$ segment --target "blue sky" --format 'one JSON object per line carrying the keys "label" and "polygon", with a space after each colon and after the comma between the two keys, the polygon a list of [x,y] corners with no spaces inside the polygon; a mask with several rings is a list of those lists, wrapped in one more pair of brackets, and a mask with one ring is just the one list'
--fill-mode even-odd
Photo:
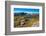
{"label": "blue sky", "polygon": [[32,9],[34,8],[14,8],[14,13],[22,13],[22,12],[27,13],[31,13],[34,14],[32,13],[37,14],[39,13],[39,9],[34,9],[36,8]]}

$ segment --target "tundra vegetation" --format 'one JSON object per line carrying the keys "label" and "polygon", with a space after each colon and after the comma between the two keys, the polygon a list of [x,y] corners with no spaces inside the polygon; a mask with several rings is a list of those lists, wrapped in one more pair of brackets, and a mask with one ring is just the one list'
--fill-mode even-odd
{"label": "tundra vegetation", "polygon": [[[36,25],[38,24],[39,26],[39,14],[34,14],[22,13],[14,13],[14,27],[32,27],[32,25]],[[34,24],[34,23],[35,23],[36,24]]]}

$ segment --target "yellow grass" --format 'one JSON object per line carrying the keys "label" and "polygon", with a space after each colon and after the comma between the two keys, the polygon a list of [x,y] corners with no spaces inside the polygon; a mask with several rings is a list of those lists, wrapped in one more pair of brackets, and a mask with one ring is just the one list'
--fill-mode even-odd
{"label": "yellow grass", "polygon": [[[35,23],[37,23],[37,20],[39,22],[38,18],[31,18],[33,19],[28,19],[30,20],[25,22],[26,24],[25,23],[26,27],[33,27],[31,26]],[[18,16],[14,17],[14,26],[18,27],[19,26],[20,27],[19,23],[22,18],[23,20],[25,16],[21,17],[23,16]],[[17,17],[17,21],[16,19]]]}

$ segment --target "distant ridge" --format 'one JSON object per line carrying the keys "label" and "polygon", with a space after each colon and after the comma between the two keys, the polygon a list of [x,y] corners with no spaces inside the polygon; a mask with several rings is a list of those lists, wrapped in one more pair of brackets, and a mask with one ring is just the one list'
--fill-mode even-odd
{"label": "distant ridge", "polygon": [[14,13],[14,16],[39,16],[39,14],[34,14],[26,13],[22,12],[24,13]]}

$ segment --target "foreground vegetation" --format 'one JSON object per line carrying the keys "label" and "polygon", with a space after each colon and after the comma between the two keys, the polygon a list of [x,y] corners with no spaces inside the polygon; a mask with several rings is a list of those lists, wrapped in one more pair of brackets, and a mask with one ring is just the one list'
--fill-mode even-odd
{"label": "foreground vegetation", "polygon": [[14,16],[14,27],[21,27],[20,24],[20,22],[22,19],[25,20],[25,24],[23,25],[26,25],[22,27],[32,27],[33,24],[38,22],[39,24],[39,16],[34,17],[33,15],[33,17],[21,16]]}

